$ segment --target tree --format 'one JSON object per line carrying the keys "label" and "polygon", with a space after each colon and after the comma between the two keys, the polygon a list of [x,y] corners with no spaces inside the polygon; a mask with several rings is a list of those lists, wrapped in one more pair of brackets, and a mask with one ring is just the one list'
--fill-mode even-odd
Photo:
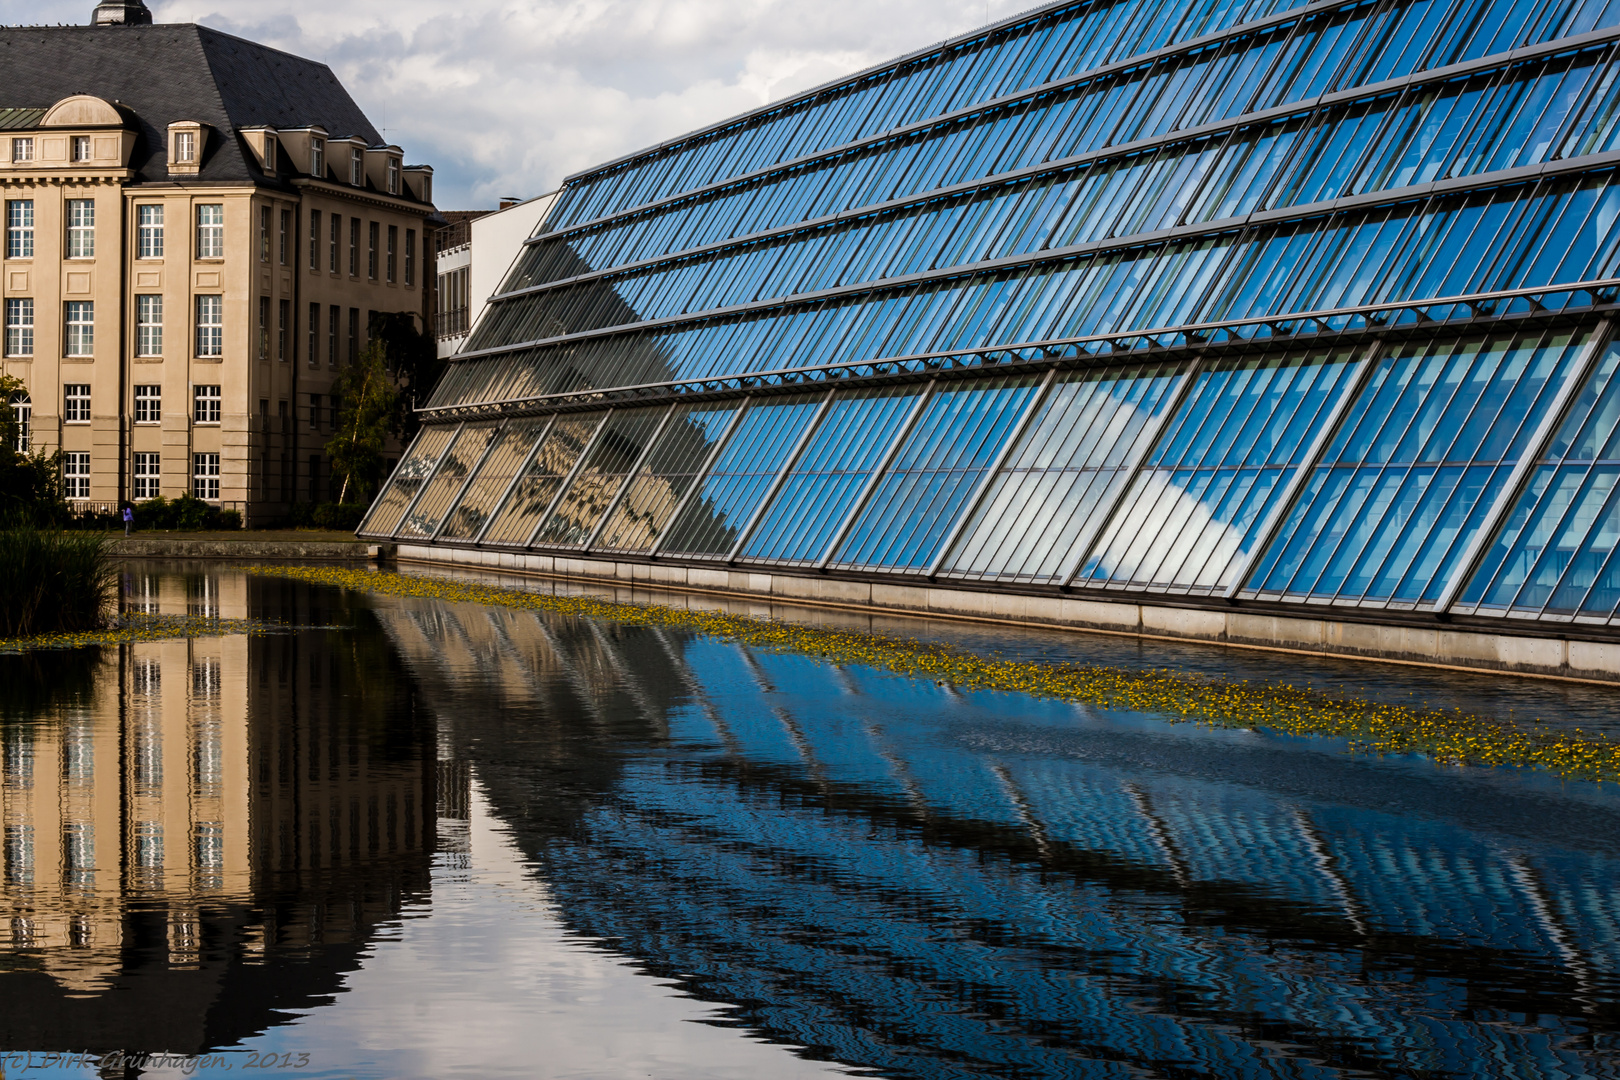
{"label": "tree", "polygon": [[444,361],[439,358],[433,335],[417,329],[417,316],[411,312],[379,312],[372,316],[369,326],[372,342],[382,342],[386,364],[398,387],[397,418],[393,429],[403,443],[409,443],[421,426],[414,411],[424,403],[444,369]]}
{"label": "tree", "polygon": [[333,480],[340,485],[337,502],[347,503],[352,486],[357,501],[368,501],[385,475],[384,453],[389,435],[399,426],[400,393],[396,390],[386,362],[386,344],[380,337],[373,337],[372,343],[358,363],[345,370],[334,383],[333,394],[337,401],[337,434],[328,442],[327,451],[331,459]]}
{"label": "tree", "polygon": [[59,452],[48,455],[38,451],[30,453],[19,449],[22,431],[15,405],[28,399],[28,389],[20,379],[7,375],[0,375],[0,526],[56,524],[66,519],[68,508],[62,495]]}

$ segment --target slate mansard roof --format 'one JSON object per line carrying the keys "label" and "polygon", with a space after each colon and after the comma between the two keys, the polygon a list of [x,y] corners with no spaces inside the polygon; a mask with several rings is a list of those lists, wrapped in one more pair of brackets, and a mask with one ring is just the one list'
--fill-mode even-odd
{"label": "slate mansard roof", "polygon": [[212,128],[197,183],[263,181],[264,177],[236,133],[247,127],[295,128],[319,125],[336,137],[360,136],[371,146],[384,141],[328,66],[196,24],[171,24],[142,26],[0,27],[0,65],[9,105],[45,107],[73,94],[90,94],[121,104],[135,115],[140,137],[132,158],[136,182],[168,180],[165,129],[174,121],[198,121]]}

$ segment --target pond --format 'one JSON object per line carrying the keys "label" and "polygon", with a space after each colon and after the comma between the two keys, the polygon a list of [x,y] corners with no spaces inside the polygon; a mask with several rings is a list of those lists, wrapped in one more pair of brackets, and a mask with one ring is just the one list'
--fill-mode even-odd
{"label": "pond", "polygon": [[[1209,728],[836,665],[665,628],[428,599],[365,595],[214,566],[131,564],[123,575],[126,604],[151,611],[278,621],[278,629],[0,658],[0,1076],[174,1076],[258,1072],[301,1077],[752,1077],[756,1076],[1041,1077],[1620,1076],[1620,791],[1525,770],[1444,768],[1422,760],[1353,756],[1338,741]],[[1616,723],[1620,690],[1064,634],[885,619],[880,628],[1013,655],[1290,680],[1591,727]]]}

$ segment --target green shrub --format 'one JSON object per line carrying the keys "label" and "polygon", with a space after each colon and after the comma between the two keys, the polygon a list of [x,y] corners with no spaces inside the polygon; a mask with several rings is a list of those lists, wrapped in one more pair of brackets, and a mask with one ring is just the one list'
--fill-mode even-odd
{"label": "green shrub", "polygon": [[0,637],[12,637],[60,631],[92,630],[102,624],[115,590],[116,576],[107,553],[104,533],[48,531],[27,528],[0,529],[0,576],[7,584],[0,592]]}
{"label": "green shrub", "polygon": [[171,501],[160,497],[136,504],[134,508],[134,525],[137,530],[160,530],[203,531],[241,528],[242,522],[240,512],[234,509],[224,510],[187,494]]}

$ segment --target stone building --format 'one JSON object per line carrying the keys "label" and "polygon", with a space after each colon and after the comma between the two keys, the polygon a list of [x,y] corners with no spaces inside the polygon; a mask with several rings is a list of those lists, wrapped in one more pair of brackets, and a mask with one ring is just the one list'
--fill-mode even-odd
{"label": "stone building", "polygon": [[155,25],[139,0],[99,5],[88,27],[0,27],[6,88],[0,101],[0,190],[4,203],[3,273],[4,371],[25,381],[29,445],[63,452],[66,495],[80,507],[188,493],[242,512],[249,522],[274,519],[293,502],[327,497],[325,444],[333,433],[333,381],[366,347],[372,314],[409,312],[425,327],[432,281],[425,240],[433,217],[431,167],[406,164],[400,147],[387,143],[326,66],[197,25]]}

